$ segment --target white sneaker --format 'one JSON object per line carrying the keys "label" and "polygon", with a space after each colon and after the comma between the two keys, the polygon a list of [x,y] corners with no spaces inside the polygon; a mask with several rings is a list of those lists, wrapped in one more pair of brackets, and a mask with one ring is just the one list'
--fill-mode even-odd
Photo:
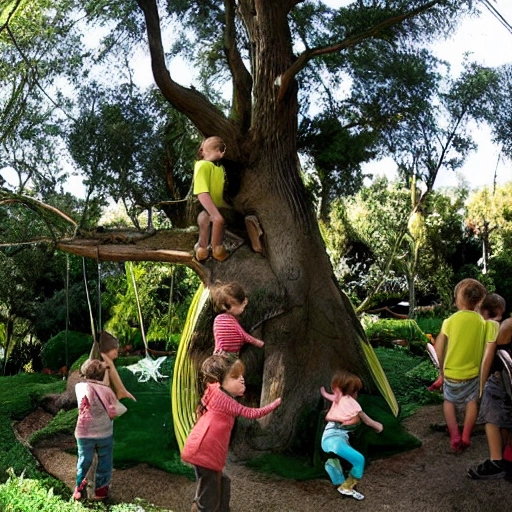
{"label": "white sneaker", "polygon": [[351,497],[359,501],[363,500],[365,496],[354,489],[345,489],[340,486],[337,490],[343,495],[346,496]]}

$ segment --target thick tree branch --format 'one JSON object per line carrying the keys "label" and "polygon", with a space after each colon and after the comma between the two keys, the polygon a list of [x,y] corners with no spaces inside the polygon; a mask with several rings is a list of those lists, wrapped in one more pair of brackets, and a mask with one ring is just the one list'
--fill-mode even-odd
{"label": "thick tree branch", "polygon": [[235,21],[236,7],[235,0],[224,0],[226,20],[224,35],[224,50],[233,81],[233,94],[232,119],[239,127],[242,134],[246,133],[250,126],[251,118],[252,77],[244,64],[238,49],[237,43]]}
{"label": "thick tree branch", "polygon": [[278,95],[278,101],[285,98],[291,86],[296,75],[306,66],[309,61],[318,56],[330,54],[338,52],[354,46],[365,40],[375,36],[385,29],[398,24],[406,20],[414,17],[426,11],[436,5],[442,2],[442,0],[433,0],[413,10],[388,19],[375,25],[367,30],[353,36],[349,37],[338,43],[330,46],[306,49],[297,59],[281,76],[281,83]]}
{"label": "thick tree branch", "polygon": [[236,139],[236,131],[234,125],[202,94],[194,89],[184,87],[173,81],[166,66],[165,55],[163,48],[160,24],[156,0],[136,0],[145,17],[154,79],[161,92],[170,104],[189,118],[204,136],[218,135],[227,141]]}

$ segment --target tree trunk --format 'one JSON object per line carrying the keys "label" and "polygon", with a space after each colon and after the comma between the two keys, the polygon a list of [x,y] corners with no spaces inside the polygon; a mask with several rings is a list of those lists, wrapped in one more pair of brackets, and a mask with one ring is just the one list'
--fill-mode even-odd
{"label": "tree trunk", "polygon": [[[196,264],[196,269],[207,286],[216,281],[239,281],[249,293],[249,305],[245,322],[253,315],[253,325],[263,320],[259,335],[265,342],[260,371],[248,365],[248,378],[253,370],[262,372],[260,403],[265,404],[280,396],[284,402],[275,412],[259,421],[257,431],[249,436],[238,436],[239,447],[280,450],[293,445],[302,421],[310,414],[318,415],[322,406],[319,389],[322,385],[328,387],[334,372],[343,368],[358,374],[364,380],[366,391],[374,393],[381,389],[396,413],[396,402],[347,297],[339,289],[312,208],[307,199],[301,179],[296,145],[298,108],[296,74],[307,62],[296,59],[287,18],[294,2],[238,2],[237,6],[250,42],[250,74],[236,46],[233,4],[226,1],[225,54],[233,79],[234,97],[231,115],[227,117],[196,89],[183,87],[173,81],[167,68],[161,37],[156,0],[137,0],[145,16],[155,82],[168,102],[188,117],[205,136],[219,135],[227,145],[226,157],[237,163],[241,176],[241,187],[233,206],[243,214],[256,214],[264,231],[266,257],[250,252],[247,247],[241,247],[225,262],[208,261],[204,266]],[[191,347],[191,356],[198,353],[203,357],[212,353],[213,345],[197,345]],[[211,324],[204,330],[211,333]]]}

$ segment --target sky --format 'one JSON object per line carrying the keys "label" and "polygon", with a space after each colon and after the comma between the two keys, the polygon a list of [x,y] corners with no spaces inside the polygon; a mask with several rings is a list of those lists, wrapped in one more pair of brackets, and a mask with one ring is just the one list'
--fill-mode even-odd
{"label": "sky", "polygon": [[[481,64],[493,67],[512,62],[512,35],[482,4],[482,15],[478,18],[468,19],[462,22],[457,30],[450,39],[434,44],[433,48],[438,57],[449,62],[454,76],[458,75],[462,69],[462,61],[466,52],[471,52],[473,60]],[[478,146],[478,150],[470,155],[462,168],[458,171],[473,189],[487,185],[492,187],[495,171],[498,183],[512,181],[512,162],[499,158],[500,152],[499,147],[493,144],[490,130],[487,125],[478,125],[471,123],[471,132],[474,140]],[[386,159],[371,163],[364,167],[364,171],[377,175],[384,174],[391,178],[395,176],[395,165],[391,159]],[[456,186],[458,182],[456,174],[452,171],[442,170],[437,177],[435,188],[450,186]],[[509,24],[512,24],[512,0],[491,0],[492,3]],[[344,0],[335,0],[339,4]]]}

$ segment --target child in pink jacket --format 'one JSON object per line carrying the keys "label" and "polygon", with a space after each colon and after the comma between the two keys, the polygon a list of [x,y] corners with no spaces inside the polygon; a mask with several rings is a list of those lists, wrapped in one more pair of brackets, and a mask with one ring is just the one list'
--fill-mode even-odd
{"label": "child in pink jacket", "polygon": [[230,490],[230,478],[223,473],[227,457],[231,432],[237,416],[242,416],[251,419],[261,418],[277,408],[281,402],[280,397],[261,409],[246,407],[238,403],[234,398],[243,396],[245,389],[243,373],[245,369],[242,361],[237,360],[233,363],[221,355],[212,355],[203,362],[202,369],[206,390],[201,400],[198,412],[198,419],[187,439],[181,454],[182,460],[193,465],[195,470],[197,485],[192,511],[219,512],[229,512]]}
{"label": "child in pink jacket", "polygon": [[75,430],[75,436],[77,440],[78,454],[76,486],[73,496],[74,500],[79,500],[86,496],[87,481],[86,476],[92,464],[94,453],[97,450],[98,460],[96,472],[96,480],[95,499],[103,499],[107,497],[112,474],[113,458],[113,419],[127,411],[126,407],[119,402],[113,390],[102,381],[109,366],[104,362],[94,359],[88,359],[81,367],[80,372],[86,380],[76,384],[75,388],[79,409],[79,413]]}

